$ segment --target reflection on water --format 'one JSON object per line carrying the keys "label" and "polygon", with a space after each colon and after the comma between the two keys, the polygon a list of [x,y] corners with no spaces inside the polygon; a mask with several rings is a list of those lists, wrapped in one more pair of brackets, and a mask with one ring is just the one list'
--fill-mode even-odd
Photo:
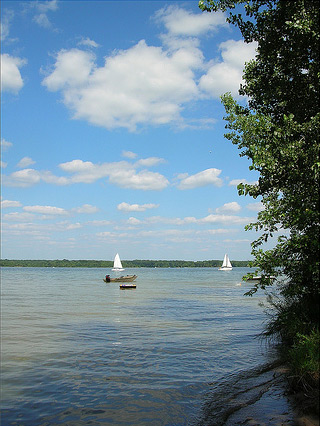
{"label": "reflection on water", "polygon": [[246,271],[242,267],[226,272],[211,268],[159,269],[127,269],[126,273],[137,273],[136,290],[121,291],[116,283],[104,283],[102,279],[107,271],[101,269],[61,268],[2,268],[2,425],[105,425],[186,425],[197,422],[211,383],[216,383],[247,368],[261,365],[266,362],[266,348],[255,336],[261,331],[264,315],[259,303],[264,297],[263,293],[252,298],[242,296],[249,285],[240,282]]}

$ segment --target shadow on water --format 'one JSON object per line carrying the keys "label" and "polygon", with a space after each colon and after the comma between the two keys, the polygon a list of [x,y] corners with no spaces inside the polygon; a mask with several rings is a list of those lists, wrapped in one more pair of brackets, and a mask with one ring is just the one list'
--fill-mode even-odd
{"label": "shadow on water", "polygon": [[295,425],[295,413],[290,401],[286,396],[287,384],[284,373],[285,368],[277,361],[239,373],[228,376],[218,382],[209,384],[210,389],[205,396],[205,401],[202,407],[201,413],[191,426],[239,426],[244,425],[267,426],[284,426]]}

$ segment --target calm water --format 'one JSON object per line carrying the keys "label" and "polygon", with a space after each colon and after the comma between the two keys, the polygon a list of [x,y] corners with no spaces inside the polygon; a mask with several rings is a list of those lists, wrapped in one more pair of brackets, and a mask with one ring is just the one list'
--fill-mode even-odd
{"label": "calm water", "polygon": [[197,424],[209,391],[218,383],[225,383],[240,372],[269,362],[266,346],[255,336],[261,331],[265,317],[264,310],[259,304],[264,298],[263,294],[251,298],[242,296],[249,286],[240,281],[247,269],[235,268],[231,271],[219,271],[214,268],[158,269],[126,269],[125,274],[134,273],[138,275],[136,290],[120,290],[117,283],[104,283],[102,279],[109,270],[73,268],[2,268],[2,426],[11,425],[35,426],[42,425],[184,425]]}

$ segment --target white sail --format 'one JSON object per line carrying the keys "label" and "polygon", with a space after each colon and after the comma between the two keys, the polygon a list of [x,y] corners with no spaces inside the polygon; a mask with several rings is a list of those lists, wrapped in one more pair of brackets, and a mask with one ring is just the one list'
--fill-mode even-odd
{"label": "white sail", "polygon": [[232,269],[232,265],[228,256],[228,254],[225,254],[224,259],[222,265],[219,269],[220,270],[230,270]]}
{"label": "white sail", "polygon": [[111,270],[118,271],[123,271],[124,269],[121,262],[119,254],[118,253],[115,255],[113,269]]}

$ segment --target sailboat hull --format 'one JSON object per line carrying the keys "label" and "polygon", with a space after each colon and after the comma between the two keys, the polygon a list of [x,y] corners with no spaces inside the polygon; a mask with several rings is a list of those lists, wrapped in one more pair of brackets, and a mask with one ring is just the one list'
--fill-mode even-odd
{"label": "sailboat hull", "polygon": [[224,271],[228,271],[232,270],[232,265],[228,256],[228,254],[225,254],[224,259],[222,265],[219,269],[220,270]]}
{"label": "sailboat hull", "polygon": [[119,271],[119,272],[124,270],[124,269],[121,262],[119,254],[117,253],[114,259],[114,262],[112,271]]}

